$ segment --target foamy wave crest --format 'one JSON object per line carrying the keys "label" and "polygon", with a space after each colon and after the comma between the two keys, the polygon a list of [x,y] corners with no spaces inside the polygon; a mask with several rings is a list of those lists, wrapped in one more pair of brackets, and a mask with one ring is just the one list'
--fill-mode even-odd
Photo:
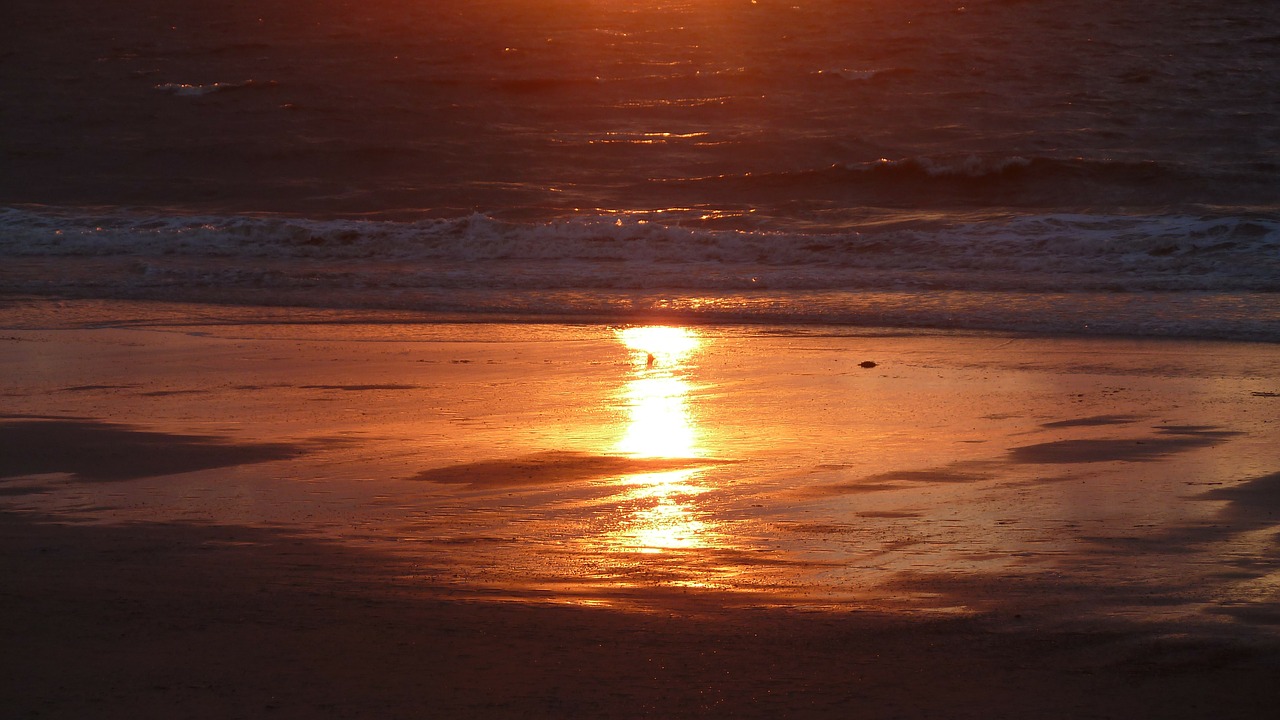
{"label": "foamy wave crest", "polygon": [[[599,289],[788,290],[931,289],[1032,291],[1149,291],[1280,292],[1280,219],[1261,217],[1026,215],[976,222],[903,218],[844,232],[809,233],[777,230],[725,230],[696,225],[692,215],[678,212],[580,216],[541,223],[509,223],[484,215],[403,222],[243,216],[213,217],[59,213],[11,209],[0,213],[0,256],[11,259],[61,258],[66,261],[113,258],[128,266],[127,274],[99,281],[127,286],[162,277],[174,284],[222,286],[231,292],[239,283],[374,288]],[[9,291],[51,287],[49,277],[7,280]]]}
{"label": "foamy wave crest", "polygon": [[265,216],[182,216],[13,209],[0,211],[0,295],[33,295],[483,314],[510,318],[669,319],[706,322],[794,322],[901,327],[1212,337],[1280,342],[1280,219],[1265,217],[1026,215],[978,222],[900,217],[842,233],[709,228],[688,211],[581,216],[540,223],[510,223],[486,215],[407,222],[303,219]]}

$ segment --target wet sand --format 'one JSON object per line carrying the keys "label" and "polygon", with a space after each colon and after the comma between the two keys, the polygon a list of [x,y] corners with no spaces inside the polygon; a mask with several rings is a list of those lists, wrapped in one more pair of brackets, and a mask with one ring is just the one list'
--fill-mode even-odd
{"label": "wet sand", "polygon": [[1280,550],[1279,348],[1265,345],[960,335],[915,336],[809,328],[701,328],[650,335],[601,326],[406,323],[375,315],[289,318],[289,311],[19,302],[0,310],[0,533],[3,705],[16,717],[674,717],[1266,717],[1280,698]]}
{"label": "wet sand", "polygon": [[43,524],[5,513],[1,527],[6,588],[0,599],[5,625],[3,704],[12,717],[297,717],[666,717],[1245,718],[1267,717],[1274,708],[1277,655],[1273,644],[1244,644],[1173,635],[1156,638],[1136,628],[1070,632],[1021,631],[1011,618],[927,618],[868,612],[806,613],[783,609],[723,608],[711,600],[674,603],[662,612],[639,613],[587,607],[463,599],[442,588],[405,587],[390,580],[401,570],[385,557],[263,529],[186,525],[96,526]]}

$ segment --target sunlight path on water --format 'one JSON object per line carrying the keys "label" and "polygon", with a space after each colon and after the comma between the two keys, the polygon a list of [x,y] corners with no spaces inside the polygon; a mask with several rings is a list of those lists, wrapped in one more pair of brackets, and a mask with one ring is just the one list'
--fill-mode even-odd
{"label": "sunlight path on water", "polygon": [[633,371],[624,393],[629,423],[617,449],[625,454],[642,458],[699,457],[698,432],[688,408],[690,385],[684,378],[687,369],[681,364],[700,344],[698,336],[688,329],[672,327],[632,327],[618,331],[619,338],[631,353]]}
{"label": "sunlight path on water", "polygon": [[[691,408],[688,360],[703,343],[695,331],[679,327],[629,327],[617,331],[618,338],[630,352],[631,374],[621,395],[626,412],[626,424],[616,450],[635,458],[703,458],[702,435]],[[687,553],[713,547],[726,541],[717,530],[721,523],[709,520],[709,513],[699,507],[695,498],[711,489],[701,484],[703,468],[695,467],[664,472],[631,474],[615,480],[618,493],[609,498],[625,513],[615,529],[605,535],[600,552],[609,555],[640,553],[647,555]],[[692,576],[677,580],[672,584],[702,586],[708,583],[694,570]]]}

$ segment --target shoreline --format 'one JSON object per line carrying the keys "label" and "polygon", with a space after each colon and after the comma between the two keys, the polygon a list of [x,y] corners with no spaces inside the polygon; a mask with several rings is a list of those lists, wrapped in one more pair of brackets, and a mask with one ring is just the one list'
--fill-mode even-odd
{"label": "shoreline", "polygon": [[[545,312],[451,311],[370,306],[330,307],[271,302],[266,304],[250,301],[224,303],[201,300],[92,298],[0,293],[0,329],[45,330],[212,327],[242,325],[401,325],[416,326],[617,327],[655,325],[671,325],[710,330],[802,335],[827,334],[842,337],[968,337],[1025,340],[1216,344],[1275,346],[1280,342],[1260,336],[1148,334],[1095,329],[1047,332],[994,327],[946,327],[844,322],[832,318],[744,317],[701,315],[667,309],[585,313]],[[1145,292],[1132,295],[1152,297],[1198,294],[1175,292]]]}

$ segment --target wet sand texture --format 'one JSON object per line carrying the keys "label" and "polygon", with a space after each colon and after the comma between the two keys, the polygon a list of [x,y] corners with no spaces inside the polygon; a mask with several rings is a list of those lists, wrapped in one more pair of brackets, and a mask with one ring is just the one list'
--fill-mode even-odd
{"label": "wet sand texture", "polygon": [[1273,683],[1280,661],[1274,650],[1191,638],[1152,638],[1140,632],[1021,632],[1013,619],[999,625],[972,619],[923,620],[866,613],[820,613],[678,605],[669,612],[638,614],[580,607],[460,601],[387,582],[400,569],[379,556],[264,529],[190,525],[67,526],[6,513],[0,519],[6,591],[0,597],[6,629],[0,704],[20,718],[251,717],[311,718],[534,717],[1078,718],[1096,715],[1137,718],[1268,718],[1280,696]]}
{"label": "wet sand texture", "polygon": [[82,330],[8,329],[0,346],[5,405],[0,442],[0,709],[16,718],[271,717],[1249,718],[1270,717],[1280,699],[1279,597],[1280,464],[1272,389],[1280,358],[1270,346],[966,337],[833,337],[701,329],[699,350],[684,358],[633,352],[604,327],[203,324],[198,331],[162,322],[151,328]]}

